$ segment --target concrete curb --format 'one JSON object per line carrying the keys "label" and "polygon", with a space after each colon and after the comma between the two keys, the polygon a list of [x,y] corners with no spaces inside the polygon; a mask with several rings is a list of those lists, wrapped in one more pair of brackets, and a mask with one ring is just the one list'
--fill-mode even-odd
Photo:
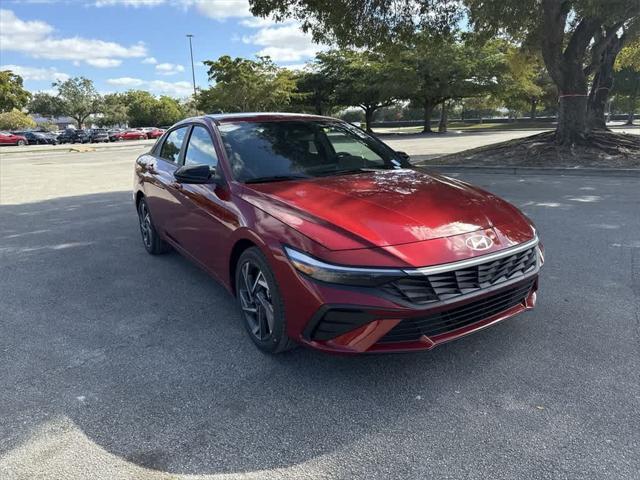
{"label": "concrete curb", "polygon": [[152,146],[153,142],[145,141],[148,143],[129,143],[125,142],[109,143],[67,144],[69,145],[45,145],[17,147],[4,147],[0,149],[0,155],[30,154],[35,153],[81,153],[87,151],[100,151],[114,149],[116,150],[121,149]]}
{"label": "concrete curb", "polygon": [[628,177],[640,177],[640,169],[588,168],[579,167],[569,168],[543,167],[514,167],[466,165],[444,165],[416,163],[414,166],[437,171],[443,173],[460,173],[464,172],[469,173],[496,174],[523,175],[586,176],[605,176]]}

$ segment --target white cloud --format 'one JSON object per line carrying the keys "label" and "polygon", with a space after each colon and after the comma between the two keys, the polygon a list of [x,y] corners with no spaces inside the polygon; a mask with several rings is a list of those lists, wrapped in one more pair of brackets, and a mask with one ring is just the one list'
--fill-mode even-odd
{"label": "white cloud", "polygon": [[191,83],[187,81],[169,82],[157,80],[154,80],[147,83],[150,92],[161,95],[166,95],[174,97],[187,97],[193,95],[193,87]]}
{"label": "white cloud", "polygon": [[107,83],[114,86],[129,87],[139,87],[145,84],[145,81],[137,78],[127,77],[120,77],[118,78],[114,78],[106,80],[106,84]]}
{"label": "white cloud", "polygon": [[248,0],[218,0],[214,1],[208,0],[182,0],[182,2],[186,7],[193,5],[198,12],[210,18],[218,20],[223,20],[228,18],[251,17]]}
{"label": "white cloud", "polygon": [[173,75],[180,73],[185,71],[184,66],[178,64],[166,63],[160,63],[155,66],[156,74],[168,76]]}
{"label": "white cloud", "polygon": [[83,61],[91,65],[103,68],[115,65],[115,61],[123,58],[144,57],[146,53],[146,48],[143,43],[126,46],[114,42],[76,37],[59,38],[53,35],[54,30],[52,26],[43,21],[24,21],[19,18],[10,10],[0,8],[0,43],[3,51],[15,51],[24,53],[32,57],[59,60]]}
{"label": "white cloud", "polygon": [[106,83],[115,87],[120,87],[121,89],[142,88],[149,91],[154,94],[159,95],[166,95],[174,97],[187,97],[193,94],[193,87],[191,83],[187,81],[170,82],[159,80],[151,80],[149,81],[137,78],[127,77],[107,79]]}
{"label": "white cloud", "polygon": [[96,0],[93,6],[100,7],[118,6],[119,5],[137,8],[140,7],[154,7],[160,5],[168,5],[181,7],[186,9],[193,8],[202,15],[217,20],[224,20],[230,18],[242,18],[251,16],[248,0]]}
{"label": "white cloud", "polygon": [[21,76],[24,80],[31,81],[64,81],[70,78],[68,74],[58,71],[54,68],[42,68],[14,65],[0,65],[0,71],[5,70],[10,70],[14,73]]}
{"label": "white cloud", "polygon": [[122,61],[118,59],[100,58],[93,59],[86,59],[86,63],[92,66],[99,68],[112,68],[121,65]]}
{"label": "white cloud", "polygon": [[243,37],[243,42],[247,44],[251,44],[264,47],[256,53],[261,56],[269,56],[275,61],[288,62],[299,61],[313,56],[324,47],[313,42],[310,35],[303,32],[297,24],[290,24],[282,26],[262,28],[256,34]]}
{"label": "white cloud", "polygon": [[158,63],[155,57],[147,57],[143,59],[141,63],[146,64],[156,64]]}
{"label": "white cloud", "polygon": [[94,4],[97,7],[102,7],[118,5],[122,5],[135,7],[154,6],[159,5],[165,3],[165,0],[96,0]]}

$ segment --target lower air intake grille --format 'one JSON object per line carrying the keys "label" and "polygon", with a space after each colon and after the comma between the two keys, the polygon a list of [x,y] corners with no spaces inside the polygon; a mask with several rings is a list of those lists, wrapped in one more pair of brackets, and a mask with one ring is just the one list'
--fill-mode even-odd
{"label": "lower air intake grille", "polygon": [[492,296],[483,298],[454,308],[436,313],[425,317],[408,319],[401,321],[382,338],[378,343],[390,343],[414,341],[423,336],[431,337],[450,332],[483,320],[524,302],[533,286],[535,278],[524,284],[520,284],[511,289],[506,290]]}

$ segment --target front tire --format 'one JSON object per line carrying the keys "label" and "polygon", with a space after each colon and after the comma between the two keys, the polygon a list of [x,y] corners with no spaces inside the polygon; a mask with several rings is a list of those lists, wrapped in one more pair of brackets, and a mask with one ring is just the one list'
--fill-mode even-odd
{"label": "front tire", "polygon": [[251,339],[260,350],[272,354],[283,352],[295,347],[295,343],[287,336],[283,301],[274,275],[269,266],[265,257],[257,247],[251,247],[243,252],[236,265],[235,282],[237,301],[244,321],[245,327]]}
{"label": "front tire", "polygon": [[159,236],[152,220],[147,202],[143,197],[138,204],[138,210],[139,224],[143,242],[143,244],[148,253],[152,255],[157,255],[165,253],[170,250],[170,246]]}
{"label": "front tire", "polygon": [[18,146],[24,146],[26,144],[25,141],[21,140],[18,140],[17,143]]}

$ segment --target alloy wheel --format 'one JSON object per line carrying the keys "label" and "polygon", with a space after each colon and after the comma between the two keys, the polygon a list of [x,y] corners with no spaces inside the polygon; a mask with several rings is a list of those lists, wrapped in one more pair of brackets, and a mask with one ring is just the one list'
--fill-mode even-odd
{"label": "alloy wheel", "polygon": [[152,246],[152,234],[151,220],[148,208],[145,202],[143,200],[139,206],[139,218],[140,228],[144,245],[149,250]]}
{"label": "alloy wheel", "polygon": [[266,278],[260,267],[250,260],[248,260],[241,265],[241,279],[238,291],[241,307],[249,326],[250,331],[259,341],[263,342],[267,340],[272,336],[274,329],[274,311],[270,289]]}

